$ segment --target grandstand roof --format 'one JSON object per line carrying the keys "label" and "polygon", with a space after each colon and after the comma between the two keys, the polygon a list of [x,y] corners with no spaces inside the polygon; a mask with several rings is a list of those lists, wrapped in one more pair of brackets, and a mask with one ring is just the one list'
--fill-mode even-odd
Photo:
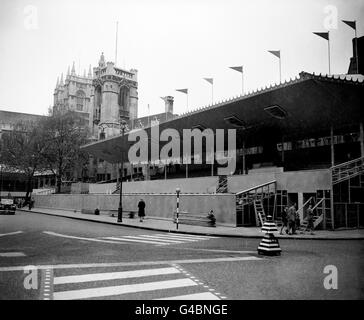
{"label": "grandstand roof", "polygon": [[[177,129],[182,137],[182,130],[197,127],[201,128],[224,129],[240,128],[239,135],[244,137],[247,142],[253,146],[259,145],[270,139],[279,139],[283,136],[293,138],[305,138],[329,132],[332,125],[335,130],[359,124],[364,121],[364,110],[361,105],[364,100],[364,78],[345,75],[334,76],[310,74],[302,71],[297,78],[261,89],[183,114],[179,117],[170,121],[160,124],[160,131],[169,128]],[[83,147],[85,151],[112,163],[120,162],[121,152],[126,152],[134,142],[127,142],[127,133],[124,138],[117,136],[89,144]],[[150,128],[146,128],[147,134],[150,138]]]}

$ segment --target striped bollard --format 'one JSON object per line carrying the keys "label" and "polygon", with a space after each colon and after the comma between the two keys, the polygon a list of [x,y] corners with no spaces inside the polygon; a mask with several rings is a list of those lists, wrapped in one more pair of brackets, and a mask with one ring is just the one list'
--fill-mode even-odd
{"label": "striped bollard", "polygon": [[176,196],[177,194],[176,201],[176,228],[178,231],[179,221],[179,202],[180,188],[176,188]]}
{"label": "striped bollard", "polygon": [[273,232],[278,231],[276,224],[273,221],[272,216],[268,215],[267,218],[266,223],[265,221],[262,228],[262,232],[266,233],[259,245],[257,250],[258,254],[267,255],[280,255],[281,253],[281,249],[279,245],[278,239],[274,236]]}

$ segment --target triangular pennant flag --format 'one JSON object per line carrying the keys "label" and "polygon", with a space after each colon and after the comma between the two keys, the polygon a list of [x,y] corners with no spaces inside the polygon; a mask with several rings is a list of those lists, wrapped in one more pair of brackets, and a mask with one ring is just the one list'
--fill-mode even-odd
{"label": "triangular pennant flag", "polygon": [[329,40],[329,32],[312,32],[315,34],[327,40]]}
{"label": "triangular pennant flag", "polygon": [[243,66],[239,66],[235,67],[228,67],[236,71],[243,73]]}
{"label": "triangular pennant flag", "polygon": [[356,30],[356,21],[350,21],[342,20],[342,22],[343,22],[355,30]]}
{"label": "triangular pennant flag", "polygon": [[213,84],[213,78],[202,78],[211,84]]}
{"label": "triangular pennant flag", "polygon": [[177,89],[175,90],[183,93],[188,94],[188,89]]}
{"label": "triangular pennant flag", "polygon": [[276,51],[267,50],[269,51],[267,52],[269,52],[275,56],[279,58],[280,58],[280,50]]}

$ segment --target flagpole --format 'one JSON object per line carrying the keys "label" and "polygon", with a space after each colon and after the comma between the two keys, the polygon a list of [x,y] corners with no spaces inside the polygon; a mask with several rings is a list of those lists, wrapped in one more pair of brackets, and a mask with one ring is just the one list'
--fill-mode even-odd
{"label": "flagpole", "polygon": [[212,105],[213,103],[213,86],[214,86],[212,82]]}
{"label": "flagpole", "polygon": [[356,20],[354,21],[355,23],[355,40],[356,56],[356,62],[357,70],[357,74],[359,74],[359,67],[358,52],[357,41],[358,43],[357,35]]}
{"label": "flagpole", "polygon": [[116,35],[115,50],[115,67],[117,64],[117,54],[118,38],[118,22],[117,20],[116,27]]}
{"label": "flagpole", "polygon": [[280,79],[280,83],[282,83],[281,70],[281,55],[279,58],[279,69]]}
{"label": "flagpole", "polygon": [[188,111],[188,91],[186,95],[187,103],[187,113]]}
{"label": "flagpole", "polygon": [[148,103],[148,125],[150,128],[150,107]]}
{"label": "flagpole", "polygon": [[329,66],[329,75],[331,75],[331,70],[330,55],[330,41],[329,30],[328,33],[328,52]]}
{"label": "flagpole", "polygon": [[241,73],[242,73],[242,95],[244,95],[244,74],[243,69]]}

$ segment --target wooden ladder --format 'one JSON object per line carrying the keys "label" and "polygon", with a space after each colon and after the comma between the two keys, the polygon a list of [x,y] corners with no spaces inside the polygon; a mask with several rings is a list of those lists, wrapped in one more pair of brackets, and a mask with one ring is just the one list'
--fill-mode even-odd
{"label": "wooden ladder", "polygon": [[254,208],[256,216],[257,226],[259,226],[259,223],[262,227],[265,221],[266,221],[266,217],[263,205],[263,201],[260,199],[255,199],[254,202]]}

